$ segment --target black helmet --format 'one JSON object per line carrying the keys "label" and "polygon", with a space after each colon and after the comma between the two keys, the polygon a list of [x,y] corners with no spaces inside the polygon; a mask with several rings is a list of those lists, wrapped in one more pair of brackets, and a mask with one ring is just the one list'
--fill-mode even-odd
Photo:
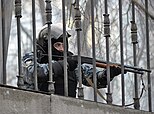
{"label": "black helmet", "polygon": [[[48,32],[48,28],[46,25],[44,26],[43,27],[39,33],[37,41],[37,52],[39,55],[39,57],[37,58],[42,59],[40,60],[44,62],[43,63],[49,62],[48,61],[47,57],[48,51],[48,38],[47,40],[48,36],[47,38]],[[55,56],[63,56],[63,52],[60,52],[56,50],[53,46],[54,43],[57,42],[63,42],[63,29],[62,24],[58,23],[59,24],[51,24],[51,35],[50,37],[52,41],[52,50],[53,60],[57,60],[57,57]],[[70,37],[71,36],[66,30],[66,38]],[[67,46],[67,51],[68,49],[68,44]],[[68,43],[67,39],[66,40]]]}

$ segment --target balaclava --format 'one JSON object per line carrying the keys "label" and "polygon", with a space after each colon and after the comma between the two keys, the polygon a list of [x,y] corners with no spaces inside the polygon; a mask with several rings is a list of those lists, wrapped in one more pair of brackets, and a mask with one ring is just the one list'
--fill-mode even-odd
{"label": "balaclava", "polygon": [[[60,52],[56,49],[55,49],[53,45],[55,44],[53,43],[59,42],[63,42],[63,29],[61,24],[52,24],[51,27],[51,32],[52,48],[52,56],[53,54],[52,59],[55,60],[62,60],[63,58],[63,52]],[[37,44],[37,52],[40,51],[41,51],[41,54],[45,56],[40,56],[41,58],[39,60],[40,63],[47,63],[48,61],[48,41],[47,36],[48,32],[48,28],[45,26],[40,32],[38,37]],[[66,39],[67,45],[66,43],[67,47],[66,48],[68,52],[68,37],[72,36],[67,32],[66,33]]]}

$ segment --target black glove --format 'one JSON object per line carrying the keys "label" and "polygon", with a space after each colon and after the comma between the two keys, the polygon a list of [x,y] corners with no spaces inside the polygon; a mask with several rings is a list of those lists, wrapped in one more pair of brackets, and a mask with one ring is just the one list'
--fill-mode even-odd
{"label": "black glove", "polygon": [[77,61],[75,60],[69,59],[67,60],[68,64],[68,70],[70,71],[74,71],[77,67]]}
{"label": "black glove", "polygon": [[110,69],[110,77],[113,78],[118,75],[121,74],[121,68],[116,66],[111,66]]}
{"label": "black glove", "polygon": [[[121,68],[117,66],[116,66],[112,65],[114,66],[110,66],[110,76],[112,80],[114,77],[119,75],[120,73],[121,75]],[[107,69],[104,73],[104,75],[108,76],[107,75]],[[127,71],[124,71],[124,73],[127,73]]]}
{"label": "black glove", "polygon": [[[107,84],[107,70],[105,69],[104,71],[100,71],[97,76],[97,85],[98,89],[101,88],[105,88]],[[121,74],[121,68],[116,66],[110,66],[110,81],[112,81],[114,77],[120,74]],[[126,71],[123,72],[126,73]]]}

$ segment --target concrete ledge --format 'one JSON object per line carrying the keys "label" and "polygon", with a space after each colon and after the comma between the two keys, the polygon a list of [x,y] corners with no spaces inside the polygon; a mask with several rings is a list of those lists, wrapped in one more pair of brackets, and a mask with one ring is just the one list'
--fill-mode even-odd
{"label": "concrete ledge", "polygon": [[0,114],[51,114],[50,111],[50,95],[42,94],[31,92],[15,89],[10,88],[0,87]]}
{"label": "concrete ledge", "polygon": [[144,111],[140,111],[138,110],[125,108],[116,106],[113,106],[105,104],[99,103],[88,101],[77,99],[73,99],[71,98],[58,96],[52,95],[51,99],[52,113],[53,114],[154,114],[154,113]]}
{"label": "concrete ledge", "polygon": [[154,114],[154,113],[150,112],[142,111],[131,109],[122,108],[122,107],[113,106],[105,104],[93,102],[81,100],[80,99],[70,98],[61,96],[44,94],[40,93],[26,91],[17,89],[17,88],[0,87],[0,114]]}

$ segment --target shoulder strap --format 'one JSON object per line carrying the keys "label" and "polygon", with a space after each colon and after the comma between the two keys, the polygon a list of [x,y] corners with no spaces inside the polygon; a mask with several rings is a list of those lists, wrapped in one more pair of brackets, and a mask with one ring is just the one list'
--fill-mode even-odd
{"label": "shoulder strap", "polygon": [[[94,88],[94,85],[91,79],[87,77],[86,79],[89,85],[93,88]],[[97,88],[97,92],[100,97],[107,102],[107,100],[105,98]]]}

